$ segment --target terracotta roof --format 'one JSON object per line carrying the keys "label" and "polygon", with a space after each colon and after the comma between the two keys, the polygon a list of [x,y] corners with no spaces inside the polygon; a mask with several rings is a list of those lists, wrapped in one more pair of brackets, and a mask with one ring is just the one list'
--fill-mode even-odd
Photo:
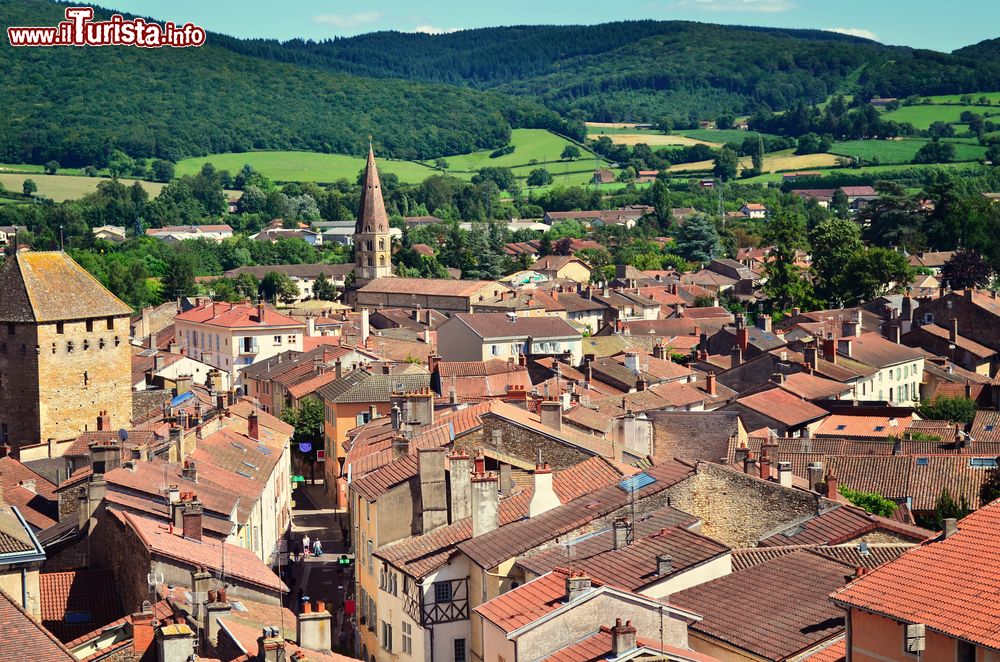
{"label": "terracotta roof", "polygon": [[[481,567],[492,568],[502,562],[515,557],[561,535],[575,530],[626,505],[630,501],[629,494],[617,485],[609,485],[598,489],[533,518],[518,521],[467,541],[459,545],[460,550]],[[635,501],[639,501],[653,494],[657,494],[692,475],[695,470],[689,465],[675,461],[651,466],[645,473],[656,480],[634,492]]]}
{"label": "terracotta roof", "polygon": [[785,375],[779,387],[805,400],[811,400],[831,398],[849,391],[850,387],[846,387],[843,383],[803,372]]}
{"label": "terracotta roof", "polygon": [[851,354],[850,358],[868,365],[878,367],[884,367],[918,359],[923,357],[923,353],[915,349],[891,341],[877,333],[862,333],[859,337],[841,338],[851,341]]}
{"label": "terracotta roof", "polygon": [[0,459],[0,494],[3,500],[16,507],[28,523],[37,529],[44,529],[55,524],[58,519],[58,498],[55,492],[56,486],[12,457],[8,456]]}
{"label": "terracotta roof", "polygon": [[813,544],[837,545],[876,531],[888,532],[896,537],[906,538],[915,543],[921,542],[934,533],[916,526],[908,526],[889,519],[874,516],[857,507],[840,504],[820,514],[782,525],[778,531],[766,533],[759,542],[762,547]]}
{"label": "terracotta roof", "polygon": [[0,267],[0,292],[5,293],[0,299],[0,322],[47,322],[131,315],[132,309],[106,289],[90,274],[63,252],[35,252],[27,251],[8,259]]}
{"label": "terracotta roof", "polygon": [[939,325],[935,324],[927,324],[918,327],[906,335],[924,333],[926,333],[950,342],[959,348],[967,351],[977,357],[984,358],[992,357],[997,351],[981,344],[965,336],[959,334],[954,341],[950,341],[950,330]]}
{"label": "terracotta roof", "polygon": [[230,544],[204,538],[200,541],[192,540],[183,537],[180,532],[171,533],[167,526],[149,518],[122,512],[111,511],[117,519],[133,530],[150,551],[156,554],[170,557],[192,566],[200,564],[214,572],[222,572],[223,555],[225,555],[225,574],[274,592],[282,591],[288,593],[288,587],[250,550]]}
{"label": "terracotta roof", "polygon": [[843,662],[846,658],[846,639],[842,637],[832,643],[805,658],[803,658],[804,662]]}
{"label": "terracotta roof", "polygon": [[737,399],[738,403],[773,420],[789,426],[801,425],[818,419],[828,415],[827,411],[788,392],[777,388]]}
{"label": "terracotta roof", "polygon": [[[796,551],[781,557],[671,595],[671,603],[703,615],[703,620],[689,625],[689,629],[770,660],[784,660],[840,634],[844,629],[844,614],[826,598],[830,591],[844,585],[846,578],[853,574],[853,568],[841,562],[803,551]],[[781,608],[776,608],[775,599],[780,599]]]}
{"label": "terracotta roof", "polygon": [[210,302],[206,304],[178,314],[175,319],[179,321],[186,321],[227,328],[270,327],[297,327],[297,331],[302,332],[305,328],[305,324],[289,316],[279,313],[268,306],[263,304],[264,311],[263,318],[259,315],[258,306],[245,303],[230,303]]}
{"label": "terracotta roof", "polygon": [[124,612],[116,591],[107,589],[115,584],[111,570],[82,570],[39,574],[39,590],[42,624],[64,643],[124,616]]}
{"label": "terracotta roof", "polygon": [[928,629],[993,649],[1000,648],[1000,603],[995,599],[1000,587],[1000,547],[996,543],[1000,519],[1000,501],[995,501],[958,522],[958,531],[946,539],[936,539],[908,552],[895,561],[865,575],[830,596],[838,604],[880,614],[899,621],[924,624]]}
{"label": "terracotta roof", "polygon": [[438,279],[410,278],[395,277],[391,278],[378,278],[360,288],[358,292],[371,293],[403,294],[418,293],[424,295],[441,296],[471,297],[478,294],[483,290],[492,287],[499,291],[505,291],[509,288],[495,281]]}
{"label": "terracotta roof", "polygon": [[868,543],[865,548],[865,554],[861,552],[858,542],[832,546],[822,545],[792,545],[781,547],[761,547],[734,549],[731,556],[733,573],[767,562],[798,550],[803,550],[837,559],[853,567],[876,568],[897,558],[908,550],[912,549],[917,545],[908,543]]}
{"label": "terracotta roof", "polygon": [[358,369],[320,388],[317,393],[330,403],[365,403],[388,402],[393,392],[408,392],[430,387],[430,374],[425,370],[418,372],[408,371],[403,374],[386,374],[382,372],[372,372],[365,369]]}
{"label": "terracotta roof", "polygon": [[814,434],[818,436],[849,437],[886,438],[890,436],[901,436],[910,426],[913,417],[877,416],[858,416],[846,414],[832,414],[820,423]]}
{"label": "terracotta roof", "polygon": [[[558,568],[499,596],[481,605],[475,609],[481,616],[508,634],[543,617],[566,604],[566,579],[573,571],[562,568]],[[594,578],[591,583],[593,588],[599,588],[604,584]]]}
{"label": "terracotta roof", "polygon": [[8,507],[0,507],[0,559],[9,554],[16,558],[26,554],[30,555],[41,550],[36,544],[32,534],[26,523],[19,515],[16,507],[6,506]]}
{"label": "terracotta roof", "polygon": [[51,633],[29,615],[16,600],[0,589],[0,626],[4,633],[4,650],[8,652],[17,651],[16,657],[29,654],[31,662],[77,662],[69,650]]}

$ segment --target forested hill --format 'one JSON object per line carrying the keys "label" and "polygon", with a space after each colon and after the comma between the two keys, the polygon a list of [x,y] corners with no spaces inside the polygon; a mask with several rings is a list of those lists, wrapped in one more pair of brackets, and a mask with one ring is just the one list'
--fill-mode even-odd
{"label": "forested hill", "polygon": [[883,45],[868,40],[824,31],[731,26],[675,21],[634,21],[585,26],[520,26],[477,29],[439,35],[382,32],[320,42],[235,41],[225,44],[235,50],[330,70],[380,77],[400,77],[496,89],[542,100],[549,107],[564,113],[577,109],[592,120],[656,120],[666,115],[686,119],[727,112],[750,113],[765,105],[773,110],[783,110],[800,101],[819,102],[835,91],[868,96],[901,96],[994,89],[999,71],[994,64],[969,57]]}
{"label": "forested hill", "polygon": [[149,50],[129,47],[79,48],[11,48],[7,43],[6,26],[53,26],[63,18],[64,6],[43,0],[0,0],[1,27],[0,69],[3,73],[4,108],[0,116],[0,162],[42,163],[53,158],[65,166],[101,164],[113,147],[135,156],[171,159],[217,152],[275,148],[362,154],[372,133],[383,155],[424,158],[503,146],[509,139],[511,120],[522,126],[542,126],[555,116],[530,99],[510,99],[501,94],[426,82],[364,78],[240,54],[215,43],[220,38],[210,34],[203,48]]}

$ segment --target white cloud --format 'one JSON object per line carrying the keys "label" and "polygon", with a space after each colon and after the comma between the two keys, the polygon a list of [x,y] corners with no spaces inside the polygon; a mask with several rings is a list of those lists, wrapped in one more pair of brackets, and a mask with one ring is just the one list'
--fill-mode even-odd
{"label": "white cloud", "polygon": [[833,28],[826,28],[825,31],[833,32],[853,36],[864,38],[876,41],[879,41],[878,35],[875,33],[869,30],[858,28],[851,28],[835,27]]}
{"label": "white cloud", "polygon": [[378,21],[382,16],[382,12],[376,11],[367,11],[350,14],[325,14],[313,16],[313,22],[322,25],[326,25],[339,30],[351,30]]}
{"label": "white cloud", "polygon": [[444,34],[458,31],[459,28],[443,28],[430,25],[416,25],[410,32],[433,34]]}
{"label": "white cloud", "polygon": [[689,9],[712,11],[741,12],[774,13],[787,11],[796,8],[796,4],[790,0],[679,0],[673,7]]}

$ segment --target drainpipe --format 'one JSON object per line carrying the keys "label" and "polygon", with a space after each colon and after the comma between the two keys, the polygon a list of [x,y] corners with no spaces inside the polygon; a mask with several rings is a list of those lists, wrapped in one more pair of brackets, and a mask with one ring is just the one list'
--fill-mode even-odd
{"label": "drainpipe", "polygon": [[24,566],[21,569],[22,599],[22,606],[25,611],[30,613],[27,603],[27,588],[26,586],[27,570]]}

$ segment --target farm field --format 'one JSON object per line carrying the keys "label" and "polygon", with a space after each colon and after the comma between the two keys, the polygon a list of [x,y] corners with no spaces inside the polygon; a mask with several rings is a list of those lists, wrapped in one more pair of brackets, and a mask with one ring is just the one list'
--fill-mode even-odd
{"label": "farm field", "polygon": [[[785,170],[793,170],[830,167],[837,164],[837,156],[830,154],[824,154],[794,155],[790,149],[765,155],[764,170],[770,173]],[[669,170],[670,173],[687,172],[699,172],[712,170],[714,166],[714,160],[686,163],[673,165]],[[751,168],[751,157],[740,157],[740,168]]]}
{"label": "farm field", "polygon": [[[651,147],[676,146],[684,147],[699,144],[703,144],[713,148],[720,148],[722,144],[675,134],[662,134],[650,132],[642,133],[617,133],[607,135],[613,143],[628,145],[645,144]],[[594,135],[588,135],[593,139]]]}
{"label": "farm field", "polygon": [[[266,176],[276,181],[311,181],[329,183],[345,178],[353,182],[365,164],[365,158],[345,155],[294,151],[259,151],[255,152],[215,154],[182,160],[176,164],[176,176],[196,174],[204,163],[211,163],[217,168],[235,174],[247,163]],[[433,169],[414,162],[385,159],[379,159],[379,171],[396,174],[403,183],[418,183],[434,173]]]}
{"label": "farm field", "polygon": [[[483,150],[467,154],[444,157],[448,164],[447,173],[466,172],[470,174],[483,167],[511,167],[533,165],[532,161],[538,164],[549,162],[559,162],[561,153],[566,146],[575,144],[567,139],[543,129],[513,129],[510,144],[516,148],[513,152],[496,158],[490,158],[491,150]],[[580,149],[582,157],[571,163],[578,169],[586,167],[594,169],[602,165],[604,161],[584,148]],[[553,163],[548,164],[555,168]]]}
{"label": "farm field", "polygon": [[[870,162],[877,158],[881,164],[906,164],[911,163],[918,150],[929,141],[913,139],[904,140],[858,140],[835,143],[831,150],[833,154],[858,157]],[[956,147],[956,161],[975,161],[983,159],[985,155],[985,147],[957,140],[951,141]]]}
{"label": "farm field", "polygon": [[[25,164],[14,164],[0,163],[0,173],[44,173],[44,167],[41,165]],[[81,169],[77,168],[59,168],[57,174],[62,175],[66,175],[85,176]],[[104,176],[108,174],[106,169],[97,171]]]}
{"label": "farm field", "polygon": [[770,134],[760,133],[753,131],[733,129],[690,129],[688,130],[679,130],[675,132],[676,134],[699,140],[709,141],[723,144],[728,142],[737,143],[742,143],[745,138],[756,138],[757,136],[770,137]]}
{"label": "farm field", "polygon": [[[868,166],[860,168],[831,168],[822,170],[822,175],[851,174],[855,175],[870,174],[877,174],[881,172],[908,170],[926,170],[935,169],[966,170],[981,167],[977,162],[965,162],[963,163],[931,164],[889,165]],[[741,183],[753,184],[783,181],[781,173],[773,172],[764,174],[754,177],[740,180]]]}
{"label": "farm field", "polygon": [[917,129],[927,129],[934,121],[941,121],[954,124],[959,123],[961,113],[967,110],[985,116],[990,113],[1000,115],[1000,108],[992,108],[987,106],[965,105],[916,105],[914,106],[904,106],[896,110],[886,112],[881,116],[887,120],[892,120],[900,123],[907,122],[912,123]]}
{"label": "farm field", "polygon": [[[931,99],[936,104],[957,104],[961,103],[961,98],[966,94],[953,94],[951,95],[941,95],[926,97]],[[972,93],[968,95],[975,101],[984,96],[990,100],[991,104],[996,104],[1000,103],[1000,92],[987,92],[983,93]],[[981,108],[988,109],[988,106],[978,106]]]}
{"label": "farm field", "polygon": [[[79,198],[96,190],[99,183],[108,179],[65,175],[55,175],[15,173],[0,173],[0,182],[6,189],[17,192],[21,191],[24,179],[31,178],[38,186],[37,195],[49,198],[56,202]],[[140,181],[141,185],[154,197],[166,184],[154,182]],[[138,180],[126,179],[120,179],[122,183],[129,186]]]}

